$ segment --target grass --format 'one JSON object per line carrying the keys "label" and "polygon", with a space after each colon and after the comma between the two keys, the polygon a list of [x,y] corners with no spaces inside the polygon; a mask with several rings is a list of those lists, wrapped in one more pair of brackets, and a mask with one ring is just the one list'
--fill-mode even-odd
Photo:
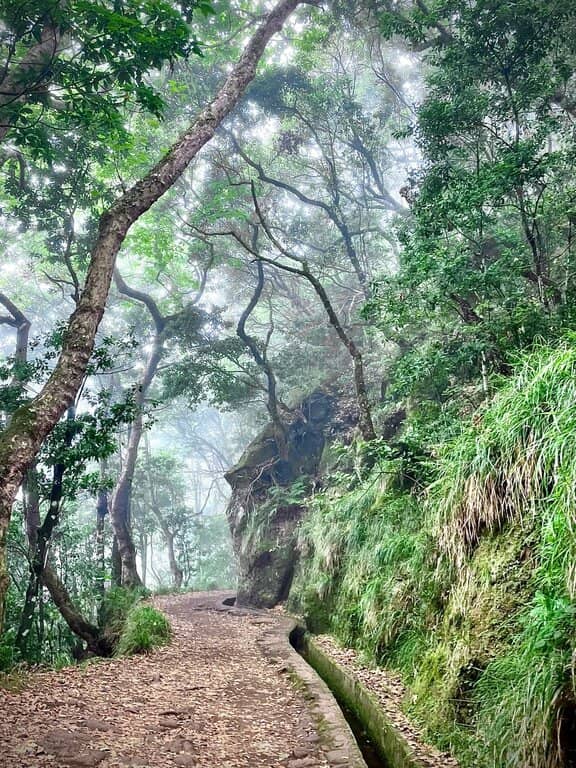
{"label": "grass", "polygon": [[[511,525],[533,532],[523,545],[534,563],[526,603],[517,620],[518,627],[512,631],[513,646],[492,660],[479,678],[473,694],[477,733],[485,748],[486,766],[551,767],[562,766],[564,745],[559,734],[561,703],[574,705],[574,678],[572,661],[576,639],[576,587],[574,519],[576,484],[576,353],[571,340],[557,349],[540,349],[526,359],[517,377],[500,391],[483,416],[482,421],[468,428],[444,453],[439,480],[431,489],[431,504],[439,544],[457,568],[475,558],[475,551],[490,532],[507,536]],[[499,595],[498,606],[504,604],[505,595]]]}
{"label": "grass", "polygon": [[576,470],[576,352],[571,340],[557,349],[541,348],[527,357],[515,378],[501,389],[480,419],[475,419],[455,441],[446,445],[441,455],[439,478],[430,488],[430,501],[436,515],[437,533],[442,546],[456,563],[460,563],[475,546],[484,530],[496,530],[510,520],[537,514],[543,502],[556,500],[565,510],[574,502]]}
{"label": "grass", "polygon": [[438,458],[433,478],[424,492],[417,485],[407,489],[398,480],[399,463],[383,458],[365,480],[341,480],[314,498],[300,532],[301,565],[291,597],[292,605],[309,617],[312,628],[331,631],[344,642],[363,651],[371,659],[401,671],[410,688],[406,709],[424,728],[429,739],[456,754],[464,768],[560,768],[569,750],[570,728],[562,724],[576,712],[574,665],[576,636],[576,346],[570,338],[554,349],[542,348],[529,355],[481,413],[474,416],[456,438],[434,450]]}
{"label": "grass", "polygon": [[19,693],[25,689],[29,682],[29,668],[25,666],[15,666],[10,671],[0,672],[0,690],[4,690],[10,693]]}
{"label": "grass", "polygon": [[124,629],[128,617],[132,609],[149,594],[145,589],[134,590],[121,587],[112,587],[106,591],[100,607],[98,619],[99,625],[110,640],[113,646],[117,645]]}
{"label": "grass", "polygon": [[154,588],[153,593],[156,596],[168,596],[188,593],[193,591],[193,588],[191,586],[179,587],[169,584],[160,584]]}
{"label": "grass", "polygon": [[152,606],[145,604],[137,604],[130,611],[128,615],[116,649],[116,655],[130,655],[149,652],[156,648],[169,643],[171,636],[171,626],[165,615]]}
{"label": "grass", "polygon": [[[387,654],[401,634],[410,631],[420,617],[416,615],[421,607],[425,612],[427,601],[436,598],[423,582],[432,572],[434,565],[426,533],[422,531],[422,506],[414,496],[393,490],[393,472],[381,464],[364,483],[351,490],[335,491],[319,495],[312,501],[310,513],[301,527],[299,545],[304,557],[292,599],[296,607],[318,623],[320,606],[326,615],[324,622],[342,641],[356,646],[378,659]],[[405,610],[412,605],[413,611]]]}

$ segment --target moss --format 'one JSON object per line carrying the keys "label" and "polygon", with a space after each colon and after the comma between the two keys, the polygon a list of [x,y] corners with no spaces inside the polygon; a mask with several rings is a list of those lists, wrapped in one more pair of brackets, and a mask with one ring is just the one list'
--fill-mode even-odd
{"label": "moss", "polygon": [[[353,523],[349,528],[341,518],[324,536],[348,535],[346,551],[334,561],[334,570],[323,568],[326,543],[319,539],[321,528],[308,519],[307,527],[315,532],[291,594],[291,605],[305,613],[309,626],[316,631],[325,631],[327,627],[346,644],[362,650],[369,660],[383,662],[403,673],[410,689],[405,709],[423,728],[428,738],[440,748],[454,751],[465,765],[479,766],[474,725],[481,705],[475,695],[478,682],[490,664],[510,651],[522,631],[521,618],[533,595],[535,519],[531,518],[526,526],[518,522],[482,539],[464,568],[454,569],[434,551],[432,537],[416,528],[423,518],[413,508],[413,499],[406,499],[405,514],[396,516],[351,509]],[[398,504],[398,495],[391,499]]]}
{"label": "moss", "polygon": [[98,623],[104,634],[109,640],[113,648],[116,646],[124,630],[130,611],[143,599],[149,594],[146,589],[141,589],[135,590],[122,587],[113,587],[106,591],[99,610]]}

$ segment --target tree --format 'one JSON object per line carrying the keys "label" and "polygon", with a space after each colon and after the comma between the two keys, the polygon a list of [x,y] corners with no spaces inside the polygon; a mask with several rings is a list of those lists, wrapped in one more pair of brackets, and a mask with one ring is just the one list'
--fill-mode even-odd
{"label": "tree", "polygon": [[186,324],[189,334],[200,335],[202,323],[207,319],[205,314],[195,307],[203,292],[202,287],[197,293],[195,298],[179,311],[168,316],[163,315],[158,305],[150,295],[127,285],[117,269],[114,274],[116,286],[122,295],[145,306],[152,320],[154,329],[149,353],[141,375],[136,384],[134,401],[135,407],[135,417],[130,426],[128,443],[121,471],[112,495],[109,512],[122,565],[121,584],[128,587],[142,586],[136,565],[136,552],[130,529],[130,512],[133,482],[140,444],[144,429],[144,411],[149,392],[164,353],[165,344],[179,323]]}
{"label": "tree", "polygon": [[399,232],[403,247],[399,272],[394,276],[381,276],[372,315],[386,335],[404,348],[396,363],[401,392],[427,394],[441,402],[455,380],[472,381],[480,374],[484,395],[488,393],[490,373],[506,373],[515,350],[532,345],[538,338],[558,335],[573,324],[572,299],[575,287],[573,279],[573,139],[572,116],[575,14],[566,4],[534,0],[503,6],[484,0],[469,4],[456,1],[448,3],[408,3],[383,13],[380,21],[387,33],[402,31],[416,47],[429,40],[425,55],[429,68],[427,95],[420,108],[415,133],[426,161],[403,190],[412,205],[413,218]]}
{"label": "tree", "polygon": [[[199,43],[192,33],[192,23],[195,10],[207,15],[213,12],[211,5],[203,0],[192,0],[175,5],[162,0],[153,4],[135,0],[120,5],[106,0],[71,2],[67,0],[33,0],[24,4],[10,0],[0,3],[2,72],[0,76],[0,142],[8,137],[17,147],[48,158],[52,152],[51,128],[68,130],[98,124],[101,136],[122,132],[122,109],[128,100],[156,113],[161,112],[162,100],[146,78],[151,69],[158,69],[166,62],[172,62],[193,52],[200,53]],[[162,36],[149,36],[150,26],[162,29]]]}
{"label": "tree", "polygon": [[6,534],[13,502],[25,472],[44,440],[72,401],[82,381],[92,350],[97,329],[103,314],[117,254],[130,227],[173,185],[202,147],[211,139],[220,123],[236,104],[255,74],[257,65],[271,36],[280,30],[288,17],[302,3],[298,0],[281,0],[270,12],[254,34],[215,98],[198,116],[165,156],[146,175],[124,194],[101,216],[98,235],[94,245],[83,291],[76,309],[70,318],[61,354],[51,377],[35,399],[16,411],[9,426],[0,438],[0,615],[3,614],[8,578],[6,570],[5,552]]}

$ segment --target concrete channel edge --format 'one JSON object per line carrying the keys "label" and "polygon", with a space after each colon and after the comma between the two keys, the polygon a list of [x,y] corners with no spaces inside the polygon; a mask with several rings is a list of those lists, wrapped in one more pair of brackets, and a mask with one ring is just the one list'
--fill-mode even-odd
{"label": "concrete channel edge", "polygon": [[264,656],[289,676],[296,687],[301,689],[316,722],[326,760],[332,768],[367,768],[359,746],[330,688],[292,645],[290,639],[293,633],[302,630],[299,622],[291,617],[274,615],[272,622],[269,611],[240,607],[236,608],[228,598],[221,606],[219,610],[226,610],[233,614],[261,617],[259,645]]}
{"label": "concrete channel edge", "polygon": [[360,681],[336,662],[319,647],[300,621],[294,617],[275,614],[273,620],[269,610],[235,607],[233,598],[227,598],[219,609],[242,615],[261,617],[261,633],[259,643],[264,655],[290,675],[294,683],[302,688],[317,722],[327,761],[335,768],[367,768],[362,752],[337,700],[341,701],[357,717],[371,740],[377,747],[386,765],[392,768],[426,768],[433,764],[419,758],[401,730],[392,723],[375,698]]}

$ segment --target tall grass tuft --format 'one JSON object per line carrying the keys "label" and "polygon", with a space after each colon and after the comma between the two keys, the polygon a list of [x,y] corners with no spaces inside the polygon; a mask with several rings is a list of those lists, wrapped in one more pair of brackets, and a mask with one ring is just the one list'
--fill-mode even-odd
{"label": "tall grass tuft", "polygon": [[470,424],[455,441],[445,446],[440,456],[439,479],[429,487],[430,503],[436,515],[437,534],[442,547],[457,564],[461,564],[477,543],[483,531],[494,531],[512,519],[535,514],[546,503],[556,502],[568,510],[573,499],[576,470],[576,351],[572,339],[558,349],[542,348],[527,356],[515,378],[501,389],[484,413]]}
{"label": "tall grass tuft", "polygon": [[533,533],[517,559],[529,556],[534,564],[529,585],[529,600],[517,618],[517,629],[512,630],[510,647],[489,662],[473,689],[477,734],[486,751],[481,765],[517,768],[555,768],[562,765],[565,747],[559,734],[561,702],[574,701],[574,677],[571,662],[576,644],[576,539],[575,535],[576,489],[576,348],[571,338],[555,349],[540,348],[524,359],[516,377],[502,388],[479,419],[469,425],[455,441],[443,449],[438,480],[429,489],[429,504],[439,545],[455,569],[460,571],[473,556],[481,541],[516,524]]}
{"label": "tall grass tuft", "polygon": [[118,644],[120,638],[131,610],[149,594],[146,589],[130,589],[123,587],[113,587],[106,591],[99,609],[98,621],[99,625],[114,647]]}
{"label": "tall grass tuft", "polygon": [[171,636],[171,626],[165,615],[152,606],[145,604],[137,604],[130,610],[116,649],[117,655],[131,655],[141,653],[147,653],[157,647],[167,644]]}

